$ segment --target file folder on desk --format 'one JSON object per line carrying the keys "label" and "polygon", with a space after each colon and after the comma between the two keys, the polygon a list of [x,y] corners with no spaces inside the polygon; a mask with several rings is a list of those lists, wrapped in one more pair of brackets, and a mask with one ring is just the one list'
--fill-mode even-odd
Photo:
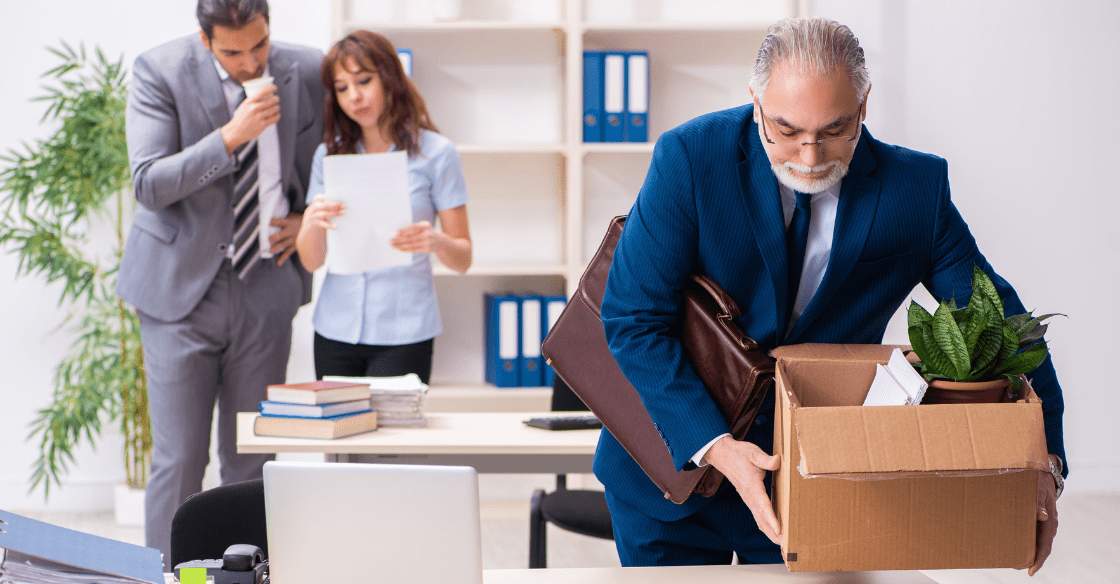
{"label": "file folder on desk", "polygon": [[486,294],[484,299],[486,346],[485,381],[499,387],[516,387],[519,383],[518,377],[522,365],[520,356],[521,330],[519,321],[520,303],[518,297],[513,295],[498,295]]}
{"label": "file folder on desk", "polygon": [[137,583],[164,584],[161,553],[157,550],[80,532],[31,519],[5,511],[0,512],[0,580],[16,582],[67,582],[72,584]]}
{"label": "file folder on desk", "polygon": [[[547,337],[548,333],[557,320],[564,309],[567,301],[565,296],[559,295],[555,296],[542,296],[541,335],[542,340]],[[552,367],[545,360],[542,367],[542,385],[548,387],[552,387],[554,381],[555,373]]]}
{"label": "file folder on desk", "polygon": [[603,138],[602,133],[603,111],[603,53],[599,51],[584,51],[583,63],[583,142],[601,142]]}
{"label": "file folder on desk", "polygon": [[627,82],[626,97],[627,105],[625,119],[625,138],[627,142],[648,142],[649,78],[649,57],[646,51],[627,52],[626,63],[626,76]]}
{"label": "file folder on desk", "polygon": [[626,54],[621,52],[605,52],[603,58],[604,83],[603,92],[603,120],[602,141],[607,142],[625,142],[626,70]]}
{"label": "file folder on desk", "polygon": [[541,353],[542,333],[541,327],[542,319],[542,300],[540,296],[527,295],[520,297],[521,352],[521,363],[520,376],[518,380],[520,386],[531,387],[541,386],[543,382],[542,370],[544,363]]}

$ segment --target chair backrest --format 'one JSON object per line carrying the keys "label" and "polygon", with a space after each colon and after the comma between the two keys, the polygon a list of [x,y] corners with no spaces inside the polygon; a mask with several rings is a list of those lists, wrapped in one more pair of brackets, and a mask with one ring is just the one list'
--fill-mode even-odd
{"label": "chair backrest", "polygon": [[589,411],[589,409],[584,403],[559,376],[554,376],[553,389],[551,404],[551,411]]}
{"label": "chair backrest", "polygon": [[268,553],[263,479],[242,482],[219,486],[190,496],[177,510],[172,520],[170,548],[172,567],[185,561],[207,559],[221,559],[226,549],[232,544],[250,544],[261,548],[267,560]]}

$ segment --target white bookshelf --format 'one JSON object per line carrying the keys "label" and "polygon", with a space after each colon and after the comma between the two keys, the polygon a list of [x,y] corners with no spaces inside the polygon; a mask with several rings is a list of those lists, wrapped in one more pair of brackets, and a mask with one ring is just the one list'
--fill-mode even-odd
{"label": "white bookshelf", "polygon": [[[432,390],[486,400],[533,403],[541,399],[540,389],[497,389],[483,383],[484,350],[482,294],[505,291],[571,295],[612,217],[627,213],[642,185],[658,135],[696,116],[748,103],[750,71],[767,26],[782,17],[806,12],[806,0],[462,0],[459,20],[434,20],[432,0],[332,0],[334,39],[358,28],[372,30],[413,51],[413,76],[440,131],[454,141],[462,158],[470,197],[468,205],[475,261],[465,276],[438,266],[434,269],[445,333],[435,341]],[[650,57],[649,143],[582,143],[582,55],[585,50],[647,50]]]}

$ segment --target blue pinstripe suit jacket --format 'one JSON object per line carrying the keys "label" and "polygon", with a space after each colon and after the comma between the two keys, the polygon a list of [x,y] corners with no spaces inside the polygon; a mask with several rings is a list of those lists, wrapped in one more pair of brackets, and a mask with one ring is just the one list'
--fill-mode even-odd
{"label": "blue pinstripe suit jacket", "polygon": [[[786,254],[783,215],[776,181],[752,118],[752,104],[702,116],[663,134],[656,144],[649,171],[617,245],[601,310],[606,336],[619,366],[639,392],[679,469],[692,468],[689,458],[713,438],[729,429],[669,330],[681,301],[680,292],[690,272],[709,274],[735,299],[743,313],[738,324],[764,347],[777,346],[786,302]],[[823,282],[784,343],[880,343],[889,319],[919,282],[936,298],[954,298],[962,306],[970,296],[973,265],[979,265],[996,283],[1008,314],[1026,312],[1011,286],[990,267],[950,198],[945,159],[876,141],[864,128],[840,192],[831,256]],[[650,516],[669,521],[692,513],[707,501],[695,496],[681,506],[669,502],[607,431],[602,432],[594,472],[612,494]],[[1049,451],[1064,458],[1062,434],[1062,394],[1049,358],[1032,376],[1034,388],[1042,399]],[[762,424],[747,438],[768,450],[772,441],[772,425]],[[772,397],[762,411],[772,411]]]}

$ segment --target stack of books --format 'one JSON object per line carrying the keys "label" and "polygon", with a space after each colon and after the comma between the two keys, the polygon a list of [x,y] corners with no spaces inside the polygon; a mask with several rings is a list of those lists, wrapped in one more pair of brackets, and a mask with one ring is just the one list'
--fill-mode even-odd
{"label": "stack of books", "polygon": [[423,411],[428,385],[423,383],[415,373],[400,376],[390,377],[355,377],[325,376],[324,381],[362,384],[369,386],[370,406],[378,412],[378,425],[388,427],[423,427],[427,425],[427,419]]}
{"label": "stack of books", "polygon": [[352,382],[316,381],[304,383],[269,385],[267,389],[267,400],[260,403],[260,415],[254,421],[254,434],[262,436],[300,437],[330,439],[338,438],[375,430],[378,426],[378,412],[371,408],[369,384]]}

